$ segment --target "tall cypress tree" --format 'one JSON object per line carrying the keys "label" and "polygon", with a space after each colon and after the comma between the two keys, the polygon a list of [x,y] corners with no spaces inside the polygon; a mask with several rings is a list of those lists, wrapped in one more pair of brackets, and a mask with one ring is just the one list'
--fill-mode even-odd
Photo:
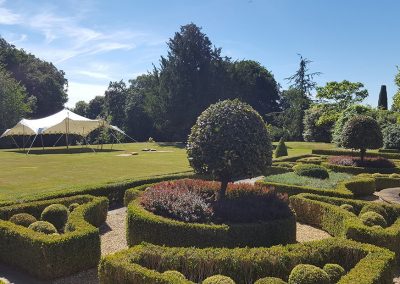
{"label": "tall cypress tree", "polygon": [[386,110],[388,109],[387,97],[387,93],[386,86],[384,85],[382,85],[380,90],[378,102],[378,108]]}

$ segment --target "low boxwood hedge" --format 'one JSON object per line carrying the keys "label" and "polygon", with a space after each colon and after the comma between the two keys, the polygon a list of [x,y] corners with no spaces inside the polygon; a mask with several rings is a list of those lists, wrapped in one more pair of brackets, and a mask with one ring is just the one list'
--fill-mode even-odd
{"label": "low boxwood hedge", "polygon": [[300,159],[314,157],[319,157],[318,155],[310,154],[302,154],[300,155],[284,156],[285,157],[275,158],[274,157],[273,162],[295,162],[299,160]]}
{"label": "low boxwood hedge", "polygon": [[[326,263],[336,263],[342,266],[348,272],[339,280],[338,284],[350,284],[367,283],[384,284],[392,283],[392,277],[395,265],[395,254],[389,250],[340,238],[331,238],[326,240],[266,248],[236,248],[232,249],[224,248],[184,248],[159,246],[145,243],[103,258],[99,266],[99,275],[100,283],[129,284],[156,283],[165,284],[186,283],[199,283],[206,278],[213,275],[220,274],[230,277],[237,283],[253,283],[262,277],[276,277],[287,281],[290,273],[297,264],[311,264],[322,268]],[[187,279],[178,280],[162,273],[168,270],[176,270],[182,273]]]}
{"label": "low boxwood hedge", "polygon": [[298,221],[324,230],[334,236],[344,237],[361,242],[373,244],[381,247],[385,247],[393,251],[400,257],[400,218],[400,206],[381,203],[372,205],[382,207],[387,213],[387,220],[389,227],[385,228],[365,226],[359,217],[343,208],[340,208],[341,205],[346,204],[351,205],[354,209],[356,214],[358,215],[363,207],[367,205],[371,205],[371,202],[349,199],[329,197],[311,194],[300,194],[290,197],[290,202],[296,213]]}
{"label": "low boxwood hedge", "polygon": [[[214,224],[188,223],[174,220],[156,215],[146,210],[141,206],[138,198],[129,203],[127,211],[127,242],[129,246],[137,245],[144,241],[152,243],[173,246],[219,247],[238,247],[249,246],[256,247],[292,243],[296,241],[296,220],[294,214],[289,218],[268,222],[228,224]],[[138,197],[143,188],[129,190],[126,195],[126,201],[129,201],[132,196]]]}
{"label": "low boxwood hedge", "polygon": [[373,178],[375,181],[376,187],[376,191],[379,191],[383,189],[388,188],[400,187],[400,175],[396,174],[380,174],[374,173],[376,174],[362,174],[358,175],[358,177],[369,178]]}
{"label": "low boxwood hedge", "polygon": [[375,190],[375,179],[368,177],[364,177],[356,177],[353,179],[339,183],[336,189],[326,189],[314,188],[305,186],[291,185],[287,184],[270,182],[262,180],[257,181],[258,184],[274,187],[276,191],[293,195],[301,193],[312,193],[326,196],[339,197],[350,198],[363,196],[367,196],[373,194]]}
{"label": "low boxwood hedge", "polygon": [[346,166],[336,165],[325,162],[324,161],[321,165],[336,172],[340,172],[352,174],[357,175],[357,174],[368,173],[378,173],[387,174],[400,173],[400,168],[394,167],[396,168],[372,168],[364,167]]}
{"label": "low boxwood hedge", "polygon": [[[361,154],[357,151],[346,150],[338,149],[312,149],[312,154],[319,155],[332,155],[336,156],[340,155],[353,156],[358,156]],[[376,157],[378,156],[390,159],[400,159],[400,153],[396,153],[380,152],[379,153],[373,152],[368,152],[367,151],[366,156],[372,157]]]}
{"label": "low boxwood hedge", "polygon": [[[41,279],[51,279],[68,275],[83,270],[94,267],[98,264],[101,256],[99,231],[97,227],[104,223],[107,217],[108,199],[104,197],[95,197],[88,195],[80,195],[78,196],[32,202],[2,207],[0,209],[0,262],[18,267]],[[33,231],[25,227],[19,226],[6,220],[15,214],[25,212],[39,218],[41,213],[46,206],[57,203],[67,206],[73,203],[81,203],[70,215],[65,228],[66,233],[59,235],[47,235]]]}

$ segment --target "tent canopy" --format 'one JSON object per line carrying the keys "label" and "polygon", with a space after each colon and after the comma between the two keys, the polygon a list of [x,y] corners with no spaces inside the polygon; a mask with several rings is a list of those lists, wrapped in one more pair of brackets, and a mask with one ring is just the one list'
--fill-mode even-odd
{"label": "tent canopy", "polygon": [[[24,135],[67,134],[73,134],[83,136],[87,136],[91,132],[96,129],[103,126],[112,127],[103,120],[95,120],[89,119],[74,113],[70,110],[64,109],[59,112],[44,118],[38,119],[23,119],[17,123],[14,127],[5,131],[1,136],[2,137],[18,135]],[[118,127],[118,131],[123,132]]]}

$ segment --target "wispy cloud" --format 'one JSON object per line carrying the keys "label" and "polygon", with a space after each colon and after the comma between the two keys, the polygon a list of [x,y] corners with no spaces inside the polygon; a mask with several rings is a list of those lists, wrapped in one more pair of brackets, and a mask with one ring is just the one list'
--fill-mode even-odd
{"label": "wispy cloud", "polygon": [[0,0],[0,24],[11,25],[13,25],[19,23],[20,19],[20,15],[16,13],[13,13],[11,10],[4,7],[3,8],[3,4],[6,2],[4,0]]}
{"label": "wispy cloud", "polygon": [[112,81],[113,79],[112,77],[107,74],[98,72],[88,71],[84,70],[81,70],[77,71],[77,74],[83,75],[91,78],[98,79],[104,79]]}

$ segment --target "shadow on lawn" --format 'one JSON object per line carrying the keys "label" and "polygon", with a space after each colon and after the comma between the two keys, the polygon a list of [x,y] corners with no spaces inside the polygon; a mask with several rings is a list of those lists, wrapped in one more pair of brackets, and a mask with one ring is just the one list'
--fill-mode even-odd
{"label": "shadow on lawn", "polygon": [[[33,149],[29,151],[29,155],[33,155],[54,154],[76,154],[87,153],[91,153],[95,154],[96,151],[96,153],[117,152],[123,151],[125,150],[117,149],[98,149],[94,147],[95,148],[73,148],[67,149],[65,148],[61,149],[59,148],[55,149],[49,148],[42,150],[44,149]],[[8,152],[13,152],[21,154],[26,154],[28,150],[22,151],[24,150],[13,149],[15,150],[11,150]]]}

